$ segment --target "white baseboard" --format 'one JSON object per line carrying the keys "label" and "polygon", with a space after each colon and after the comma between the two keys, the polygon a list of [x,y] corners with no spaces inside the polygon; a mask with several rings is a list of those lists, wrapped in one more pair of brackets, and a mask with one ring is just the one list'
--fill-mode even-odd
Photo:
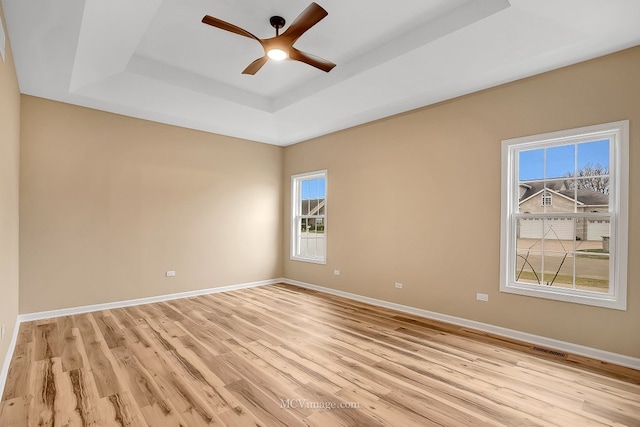
{"label": "white baseboard", "polygon": [[0,372],[0,399],[2,399],[4,392],[5,385],[10,365],[15,350],[20,324],[20,320],[16,319],[11,339],[3,364],[2,369]]}
{"label": "white baseboard", "polygon": [[231,285],[177,293],[114,302],[83,306],[47,311],[24,314],[18,316],[19,322],[47,319],[64,316],[118,308],[152,303],[172,300],[235,290],[267,285],[284,282],[285,279],[279,278],[241,284]]}
{"label": "white baseboard", "polygon": [[377,299],[290,279],[283,279],[284,283],[302,287],[354,300],[419,316],[481,331],[549,348],[560,350],[577,355],[583,356],[618,365],[640,370],[640,359],[624,355],[554,339],[475,321],[439,313]]}

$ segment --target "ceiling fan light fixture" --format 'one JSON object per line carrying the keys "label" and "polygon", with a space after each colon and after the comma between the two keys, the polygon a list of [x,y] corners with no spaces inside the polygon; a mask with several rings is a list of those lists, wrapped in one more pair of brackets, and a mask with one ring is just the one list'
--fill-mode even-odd
{"label": "ceiling fan light fixture", "polygon": [[273,60],[280,61],[286,59],[288,56],[287,52],[283,50],[278,48],[273,48],[275,49],[270,49],[267,53],[268,57]]}

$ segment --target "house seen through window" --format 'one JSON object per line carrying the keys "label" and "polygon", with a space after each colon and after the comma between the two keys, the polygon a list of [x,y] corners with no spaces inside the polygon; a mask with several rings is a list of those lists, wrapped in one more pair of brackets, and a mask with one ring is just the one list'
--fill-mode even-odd
{"label": "house seen through window", "polygon": [[596,126],[557,133],[503,141],[503,202],[501,291],[615,308],[624,309],[626,304],[627,198],[628,165],[624,153],[628,150],[627,122]]}
{"label": "house seen through window", "polygon": [[327,175],[326,171],[319,171],[292,176],[292,225],[291,258],[297,260],[320,263],[326,263],[326,187]]}

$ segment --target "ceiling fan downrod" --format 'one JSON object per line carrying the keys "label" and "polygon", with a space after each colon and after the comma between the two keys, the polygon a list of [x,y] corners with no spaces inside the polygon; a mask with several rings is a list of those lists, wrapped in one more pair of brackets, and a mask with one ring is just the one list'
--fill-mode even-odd
{"label": "ceiling fan downrod", "polygon": [[279,36],[279,30],[284,27],[284,26],[286,22],[284,18],[280,16],[273,16],[270,18],[270,22],[271,26],[275,28],[276,32],[276,37]]}

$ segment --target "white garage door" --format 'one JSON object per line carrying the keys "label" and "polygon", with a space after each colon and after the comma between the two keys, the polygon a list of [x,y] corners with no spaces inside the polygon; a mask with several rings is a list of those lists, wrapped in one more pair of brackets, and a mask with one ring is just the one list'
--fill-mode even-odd
{"label": "white garage door", "polygon": [[543,219],[520,219],[520,238],[527,238],[540,239],[544,234],[547,239],[553,239],[558,238],[562,240],[573,240],[574,232],[573,219],[569,218],[550,218],[545,221],[544,232],[543,231]]}
{"label": "white garage door", "polygon": [[587,224],[587,240],[601,241],[603,236],[610,236],[610,222],[607,220],[589,220]]}

